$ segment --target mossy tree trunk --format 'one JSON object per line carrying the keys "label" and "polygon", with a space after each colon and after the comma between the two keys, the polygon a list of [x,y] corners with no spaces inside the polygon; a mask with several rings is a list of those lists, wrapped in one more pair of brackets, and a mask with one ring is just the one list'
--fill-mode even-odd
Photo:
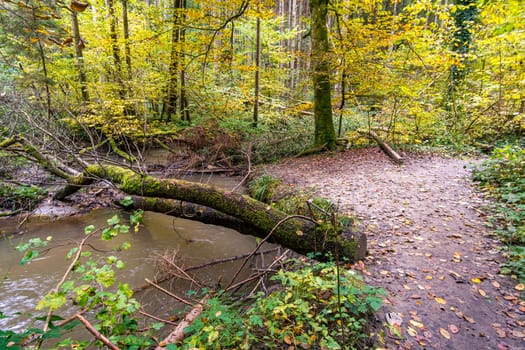
{"label": "mossy tree trunk", "polygon": [[366,240],[364,236],[358,235],[354,237],[350,232],[336,233],[325,224],[319,225],[308,219],[296,216],[290,216],[250,197],[210,186],[181,180],[156,178],[138,174],[128,169],[115,166],[97,164],[88,166],[83,174],[85,179],[96,177],[108,180],[120,186],[121,190],[127,194],[143,196],[152,198],[175,199],[208,207],[242,221],[245,225],[254,227],[252,234],[257,236],[264,237],[273,230],[270,240],[302,254],[310,253],[335,254],[353,261],[363,258],[366,251]]}
{"label": "mossy tree trunk", "polygon": [[329,57],[329,48],[328,33],[326,25],[328,0],[310,0],[311,18],[311,31],[312,49],[311,58],[313,70],[312,73],[313,78],[314,100],[315,136],[315,146],[325,145],[328,149],[333,150],[336,146],[336,137],[333,122],[331,99],[330,68]]}

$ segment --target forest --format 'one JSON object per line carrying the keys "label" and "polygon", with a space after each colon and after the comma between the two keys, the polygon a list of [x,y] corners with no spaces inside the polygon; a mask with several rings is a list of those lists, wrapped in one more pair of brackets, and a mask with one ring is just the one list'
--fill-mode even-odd
{"label": "forest", "polygon": [[[75,348],[144,349],[395,349],[483,348],[514,349],[525,340],[525,141],[525,6],[522,0],[360,0],[1,0],[0,11],[0,239],[20,253],[21,265],[34,265],[55,246],[52,238],[14,239],[43,205],[75,207],[75,215],[103,207],[116,211],[103,226],[86,225],[81,238],[74,242],[55,286],[34,304],[33,327],[22,329],[0,322],[0,348],[17,349]],[[180,312],[170,320],[147,314],[133,295],[139,292],[114,276],[123,267],[126,254],[98,258],[90,240],[111,240],[140,229],[144,217],[154,212],[212,224],[257,237],[254,251],[237,256],[238,269],[218,285],[205,284],[182,263],[165,254],[157,258],[167,279],[147,283],[147,288],[171,295]],[[277,243],[285,250],[241,280],[256,260],[263,256],[268,242]],[[189,176],[233,178],[239,183],[231,189],[192,182]],[[410,301],[448,312],[437,321],[413,310]],[[470,305],[483,310],[469,317],[453,299],[469,294]],[[168,279],[191,284],[182,297],[166,290]],[[79,340],[63,335],[74,327],[86,330]],[[0,321],[12,317],[0,302]],[[481,266],[473,255],[480,254],[489,262]],[[397,261],[401,252],[410,252],[411,259]],[[13,273],[0,269],[6,282]],[[480,321],[483,312],[496,315]],[[16,221],[16,231],[4,229]],[[124,242],[117,251],[130,249]],[[455,290],[467,284],[472,290]]]}

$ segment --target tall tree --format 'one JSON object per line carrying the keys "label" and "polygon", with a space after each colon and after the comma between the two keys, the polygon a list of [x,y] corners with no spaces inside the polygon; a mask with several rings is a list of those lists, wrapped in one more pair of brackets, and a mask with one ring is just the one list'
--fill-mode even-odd
{"label": "tall tree", "polygon": [[187,98],[185,92],[185,80],[184,57],[182,50],[185,39],[185,30],[184,26],[186,2],[185,0],[173,0],[173,7],[171,37],[171,48],[169,70],[169,77],[167,90],[167,94],[164,105],[163,114],[165,114],[168,121],[170,121],[173,114],[176,114],[178,104],[180,107],[180,115],[182,120],[189,120],[189,113],[187,109]]}
{"label": "tall tree", "polygon": [[78,72],[78,78],[80,83],[81,93],[82,98],[83,102],[88,102],[90,98],[87,87],[87,80],[85,70],[84,60],[83,53],[84,43],[80,35],[80,31],[78,17],[78,13],[83,12],[87,6],[84,6],[84,3],[80,3],[75,1],[71,3],[71,14],[72,26],[73,42],[75,49],[75,54]]}
{"label": "tall tree", "polygon": [[315,140],[315,146],[325,146],[332,151],[336,146],[336,137],[333,122],[331,95],[329,51],[329,46],[327,26],[327,12],[328,0],[310,0],[311,20],[311,34],[312,50],[311,55],[314,98]]}

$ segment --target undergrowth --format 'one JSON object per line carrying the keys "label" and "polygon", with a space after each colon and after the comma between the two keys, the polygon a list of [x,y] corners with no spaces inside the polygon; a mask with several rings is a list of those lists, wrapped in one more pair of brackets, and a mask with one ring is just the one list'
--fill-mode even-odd
{"label": "undergrowth", "polygon": [[523,282],[525,281],[525,149],[519,146],[513,146],[507,145],[495,150],[490,158],[475,170],[474,179],[478,181],[481,187],[494,201],[493,210],[491,221],[501,238],[508,246],[508,259],[502,268],[502,273],[512,275]]}
{"label": "undergrowth", "polygon": [[383,290],[370,287],[364,283],[360,275],[351,270],[337,267],[335,263],[310,263],[294,260],[295,267],[290,270],[280,270],[272,278],[281,287],[266,296],[261,292],[254,297],[255,301],[248,306],[232,305],[229,301],[232,296],[218,294],[209,300],[203,312],[197,320],[185,330],[189,335],[180,346],[172,349],[288,349],[292,348],[307,349],[356,349],[368,346],[369,337],[366,325],[367,316],[378,310],[382,303]]}

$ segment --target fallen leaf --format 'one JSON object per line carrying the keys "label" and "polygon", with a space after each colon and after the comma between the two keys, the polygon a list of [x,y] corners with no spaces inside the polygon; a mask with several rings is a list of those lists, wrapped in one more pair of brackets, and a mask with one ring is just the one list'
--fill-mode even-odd
{"label": "fallen leaf", "polygon": [[463,318],[468,322],[472,324],[474,324],[477,322],[472,318],[464,315]]}
{"label": "fallen leaf", "polygon": [[458,326],[452,324],[448,326],[448,330],[449,329],[451,333],[456,334],[460,331],[459,330]]}
{"label": "fallen leaf", "polygon": [[442,298],[438,297],[436,297],[435,300],[437,302],[440,304],[444,305],[446,304],[446,300]]}
{"label": "fallen leaf", "polygon": [[424,329],[425,328],[424,324],[421,323],[414,320],[410,320],[409,323],[413,326],[420,329]]}
{"label": "fallen leaf", "polygon": [[511,334],[515,337],[520,338],[525,338],[525,332],[523,332],[516,330],[512,330]]}
{"label": "fallen leaf", "polygon": [[405,285],[402,286],[407,290],[411,290],[412,288],[409,286],[405,284]]}
{"label": "fallen leaf", "polygon": [[297,236],[303,236],[304,234],[301,230],[297,230],[296,233]]}
{"label": "fallen leaf", "polygon": [[414,294],[409,297],[412,299],[419,299],[422,297],[418,296],[420,295]]}
{"label": "fallen leaf", "polygon": [[496,281],[494,281],[491,283],[494,288],[500,288],[500,284]]}
{"label": "fallen leaf", "polygon": [[503,329],[499,328],[495,328],[495,331],[498,337],[500,338],[504,338],[506,337],[506,333]]}
{"label": "fallen leaf", "polygon": [[429,275],[428,275],[424,278],[427,280],[432,280],[433,278],[433,276]]}
{"label": "fallen leaf", "polygon": [[385,317],[388,323],[389,324],[393,326],[397,325],[401,325],[403,322],[403,318],[401,314],[399,313],[390,312],[385,315]]}
{"label": "fallen leaf", "polygon": [[415,337],[417,335],[417,331],[411,327],[408,327],[407,330],[407,332],[410,336]]}
{"label": "fallen leaf", "polygon": [[289,345],[292,344],[292,340],[290,336],[286,335],[283,339],[285,343]]}
{"label": "fallen leaf", "polygon": [[477,284],[481,283],[481,279],[479,278],[472,278],[471,280],[472,282]]}
{"label": "fallen leaf", "polygon": [[447,339],[450,339],[451,337],[449,332],[443,328],[440,328],[439,331],[442,336]]}
{"label": "fallen leaf", "polygon": [[517,299],[517,297],[513,295],[505,295],[503,298],[508,301],[516,301]]}
{"label": "fallen leaf", "polygon": [[485,291],[480,288],[479,290],[478,288],[478,292],[481,296],[486,297],[487,295]]}
{"label": "fallen leaf", "polygon": [[525,290],[525,284],[523,283],[521,283],[519,284],[514,287],[517,291],[521,291]]}
{"label": "fallen leaf", "polygon": [[428,331],[425,331],[423,334],[425,337],[429,339],[432,338],[433,335],[432,332]]}

